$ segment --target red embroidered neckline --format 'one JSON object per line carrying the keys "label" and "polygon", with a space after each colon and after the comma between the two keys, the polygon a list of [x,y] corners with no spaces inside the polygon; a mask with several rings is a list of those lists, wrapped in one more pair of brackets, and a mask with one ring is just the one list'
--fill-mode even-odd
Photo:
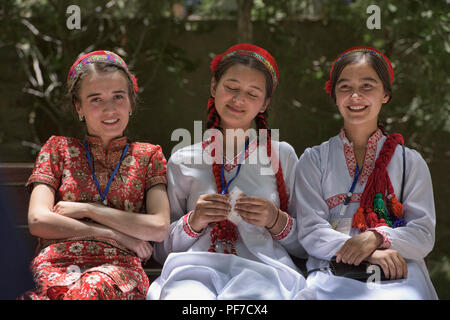
{"label": "red embroidered neckline", "polygon": [[[122,136],[124,137],[115,138],[111,140],[107,148],[108,152],[120,150],[118,151],[122,151],[126,144],[127,144],[128,140],[126,136]],[[96,136],[85,135],[85,139],[89,145],[91,149],[99,149],[99,151],[103,151],[103,152],[107,151],[103,147],[101,138]],[[81,142],[80,145],[82,146]]]}
{"label": "red embroidered neckline", "polygon": [[[225,156],[225,164],[224,169],[228,172],[232,171],[232,170],[238,166],[240,160],[241,154],[242,153],[238,153],[232,160],[228,160]],[[249,144],[248,148],[245,152],[244,157],[242,161],[244,161],[249,157],[251,153],[256,150],[257,146],[257,139],[252,139]],[[202,143],[202,147],[204,151],[211,155],[212,149],[208,146],[210,146],[212,142],[211,138],[207,138],[209,139],[203,141]]]}
{"label": "red embroidered neckline", "polygon": [[[377,130],[368,140],[364,162],[362,172],[357,182],[361,185],[365,184],[372,171],[374,166],[378,142],[383,136],[381,129],[377,129]],[[353,179],[354,175],[356,166],[356,159],[353,147],[348,140],[345,135],[344,129],[341,129],[339,136],[344,146],[344,154],[349,174]]]}

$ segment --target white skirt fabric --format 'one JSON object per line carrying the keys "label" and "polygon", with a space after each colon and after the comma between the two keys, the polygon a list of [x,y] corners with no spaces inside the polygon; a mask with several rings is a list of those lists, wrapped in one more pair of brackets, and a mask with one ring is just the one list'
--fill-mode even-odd
{"label": "white skirt fabric", "polygon": [[408,271],[408,275],[406,279],[388,281],[372,282],[367,283],[347,278],[332,275],[330,271],[318,271],[309,275],[307,279],[307,287],[315,292],[317,299],[322,300],[433,300],[438,298],[433,286],[427,280],[428,274],[424,274],[421,268],[417,262],[407,262]]}
{"label": "white skirt fabric", "polygon": [[171,253],[165,263],[161,275],[151,284],[146,299],[183,300],[235,300],[242,299],[263,300],[314,299],[315,295],[306,288],[306,280],[301,274],[287,266],[280,264],[276,266],[270,266],[260,262],[254,261],[229,254],[202,252],[184,252],[182,253]]}

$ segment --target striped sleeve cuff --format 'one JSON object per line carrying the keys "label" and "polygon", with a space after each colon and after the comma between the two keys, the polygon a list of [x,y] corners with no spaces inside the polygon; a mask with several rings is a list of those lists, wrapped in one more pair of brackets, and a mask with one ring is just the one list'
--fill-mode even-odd
{"label": "striped sleeve cuff", "polygon": [[287,215],[287,220],[286,224],[282,230],[281,231],[281,232],[275,235],[271,235],[274,240],[281,240],[287,237],[291,231],[293,227],[293,223],[294,221],[292,217],[288,214]]}
{"label": "striped sleeve cuff", "polygon": [[379,245],[378,249],[387,249],[391,247],[391,241],[388,236],[387,233],[380,228],[370,228],[366,230],[369,231],[374,231],[381,235],[383,238],[383,242]]}
{"label": "striped sleeve cuff", "polygon": [[188,235],[193,238],[197,238],[200,237],[201,233],[198,233],[193,230],[189,224],[189,218],[193,211],[191,211],[185,215],[183,219],[183,229],[186,233]]}

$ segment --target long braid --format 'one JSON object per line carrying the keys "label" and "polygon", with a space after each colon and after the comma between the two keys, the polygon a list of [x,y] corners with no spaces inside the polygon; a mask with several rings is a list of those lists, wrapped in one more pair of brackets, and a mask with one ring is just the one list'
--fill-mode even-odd
{"label": "long braid", "polygon": [[207,112],[207,129],[211,129],[218,128],[219,126],[220,120],[219,116],[215,107],[215,100],[212,96],[208,99]]}
{"label": "long braid", "polygon": [[[219,116],[215,107],[215,99],[211,96],[208,101],[207,112],[208,112],[207,117],[207,129],[215,129],[219,127],[220,120]],[[218,193],[222,193],[221,178],[220,174],[221,170],[221,165],[215,162],[215,154],[216,150],[213,148],[211,155],[214,160],[212,166],[213,175],[216,183]],[[215,137],[210,138],[215,140]]]}
{"label": "long braid", "polygon": [[[276,159],[278,162],[278,167],[277,165],[278,170],[276,170],[275,175],[277,183],[277,187],[280,199],[280,209],[285,212],[287,212],[288,204],[288,198],[282,169],[281,164],[277,156]],[[267,138],[267,155],[271,161],[272,167],[274,167],[274,163],[272,157],[272,149],[270,132],[266,120],[266,115],[265,117],[266,112],[258,114],[255,120],[258,131],[260,129],[266,129],[268,133]]]}

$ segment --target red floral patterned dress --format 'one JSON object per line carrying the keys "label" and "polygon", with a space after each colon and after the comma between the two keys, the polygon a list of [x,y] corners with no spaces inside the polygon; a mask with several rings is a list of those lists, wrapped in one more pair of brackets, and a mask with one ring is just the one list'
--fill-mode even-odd
{"label": "red floral patterned dress", "polygon": [[[35,291],[29,291],[21,298],[36,299],[144,299],[149,286],[149,282],[138,257],[114,240],[89,237],[75,239],[53,240],[40,239],[40,249],[44,248],[31,263],[31,267],[37,287]],[[82,142],[74,138],[52,136],[42,148],[37,158],[33,172],[27,184],[30,188],[36,183],[45,183],[56,190],[55,204],[59,201],[102,202],[93,178]],[[166,161],[160,147],[151,144],[134,142],[129,144],[129,148],[112,182],[107,196],[108,206],[129,212],[133,214],[145,213],[145,194],[151,187],[161,183],[166,184]],[[102,191],[120,158],[127,141],[126,137],[118,138],[111,141],[105,151],[99,137],[86,136],[86,138],[94,163],[94,169]]]}

